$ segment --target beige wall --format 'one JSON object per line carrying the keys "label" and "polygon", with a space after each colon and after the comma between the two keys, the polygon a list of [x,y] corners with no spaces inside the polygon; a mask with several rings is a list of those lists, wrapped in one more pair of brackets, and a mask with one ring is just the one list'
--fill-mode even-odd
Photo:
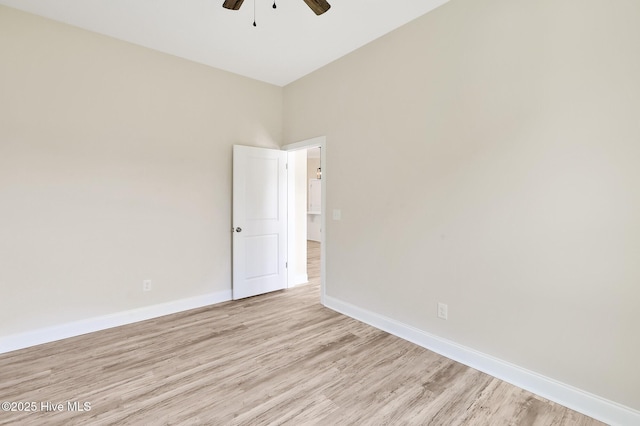
{"label": "beige wall", "polygon": [[[233,143],[277,148],[282,138],[282,89],[9,9],[0,6],[0,336],[194,296],[230,290],[231,163]],[[142,293],[142,279],[153,279],[153,292]]]}
{"label": "beige wall", "polygon": [[[632,0],[602,1],[455,0],[285,88],[285,143],[320,135],[327,136],[327,211],[342,209],[342,221],[327,220],[327,294],[636,409],[640,409],[640,343],[638,328],[640,321],[640,139],[640,2]],[[449,304],[449,321],[436,319],[436,302]],[[353,165],[364,164],[376,173],[363,173]]]}

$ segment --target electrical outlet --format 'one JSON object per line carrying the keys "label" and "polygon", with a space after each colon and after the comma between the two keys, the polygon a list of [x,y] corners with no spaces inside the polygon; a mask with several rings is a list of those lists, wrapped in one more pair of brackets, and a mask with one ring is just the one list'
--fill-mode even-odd
{"label": "electrical outlet", "polygon": [[145,280],[143,280],[142,290],[145,292],[147,292],[152,290],[152,281],[149,279]]}
{"label": "electrical outlet", "polygon": [[448,305],[440,302],[438,302],[437,309],[437,316],[442,319],[447,320],[448,316]]}

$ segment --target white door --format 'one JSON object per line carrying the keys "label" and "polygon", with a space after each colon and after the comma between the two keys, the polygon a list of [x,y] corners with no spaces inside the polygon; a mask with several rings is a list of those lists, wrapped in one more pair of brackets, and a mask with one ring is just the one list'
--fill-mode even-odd
{"label": "white door", "polygon": [[286,288],[287,236],[287,194],[286,163],[287,155],[284,151],[235,145],[233,155],[233,281],[232,287],[234,300]]}

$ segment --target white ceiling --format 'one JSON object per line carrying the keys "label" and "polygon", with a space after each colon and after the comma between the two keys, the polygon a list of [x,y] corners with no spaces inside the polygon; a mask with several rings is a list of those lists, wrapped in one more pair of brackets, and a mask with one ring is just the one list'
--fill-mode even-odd
{"label": "white ceiling", "polygon": [[257,27],[253,27],[254,0],[246,0],[239,12],[223,9],[221,0],[0,0],[1,4],[163,52],[280,86],[288,84],[447,2],[448,0],[330,0],[331,10],[317,17],[302,0],[277,0],[277,9],[272,9],[273,0],[255,0]]}

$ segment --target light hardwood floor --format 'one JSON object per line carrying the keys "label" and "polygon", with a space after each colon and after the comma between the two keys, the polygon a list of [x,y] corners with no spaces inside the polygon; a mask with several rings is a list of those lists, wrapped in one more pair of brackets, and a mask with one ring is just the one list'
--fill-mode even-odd
{"label": "light hardwood floor", "polygon": [[[91,411],[34,412],[28,413],[0,412],[0,424],[40,425],[107,424],[264,425],[268,424],[325,425],[595,425],[600,423],[484,374],[325,308],[319,304],[319,280],[316,272],[309,285],[234,302],[229,302],[0,355],[0,401],[33,401],[57,403],[69,401],[90,402]],[[310,244],[310,252],[318,253],[309,262],[318,262],[319,245]]]}
{"label": "light hardwood floor", "polygon": [[318,242],[307,240],[307,271],[309,282],[309,284],[320,284],[320,269],[321,247],[320,243]]}

